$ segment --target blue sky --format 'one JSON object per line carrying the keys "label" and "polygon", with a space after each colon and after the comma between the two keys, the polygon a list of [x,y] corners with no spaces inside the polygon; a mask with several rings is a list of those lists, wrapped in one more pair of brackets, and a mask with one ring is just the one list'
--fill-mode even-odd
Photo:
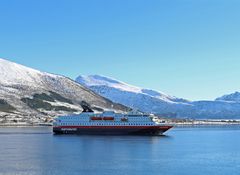
{"label": "blue sky", "polygon": [[64,0],[43,0],[39,1],[25,0],[0,0],[0,57],[40,70],[64,75],[74,79],[79,75],[96,74],[104,75],[118,79],[140,87],[150,88],[180,97],[192,100],[213,99],[224,94],[240,90],[240,1],[235,0]]}

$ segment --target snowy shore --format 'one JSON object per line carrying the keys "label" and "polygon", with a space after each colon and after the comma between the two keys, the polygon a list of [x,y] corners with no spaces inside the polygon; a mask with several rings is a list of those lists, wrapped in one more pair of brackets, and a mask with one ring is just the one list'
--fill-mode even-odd
{"label": "snowy shore", "polygon": [[[239,125],[240,127],[240,120],[226,120],[222,119],[218,120],[184,120],[186,121],[173,119],[169,119],[167,120],[159,120],[158,123],[167,124],[177,126],[209,126],[226,125]],[[0,123],[0,127],[4,127],[8,126],[13,127],[25,127],[46,126],[52,126],[52,122],[37,122],[33,123],[27,122],[6,122],[4,123]]]}
{"label": "snowy shore", "polygon": [[161,123],[172,124],[170,125],[180,126],[184,125],[189,126],[194,125],[192,126],[197,125],[240,125],[240,119],[234,120],[236,119],[207,119],[201,120],[185,119],[171,119],[161,120],[161,119],[157,122]]}

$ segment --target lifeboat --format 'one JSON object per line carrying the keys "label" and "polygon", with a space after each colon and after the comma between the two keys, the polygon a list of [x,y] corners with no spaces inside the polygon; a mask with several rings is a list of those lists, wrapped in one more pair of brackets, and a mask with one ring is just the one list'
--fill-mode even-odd
{"label": "lifeboat", "polygon": [[91,120],[102,120],[102,117],[91,117]]}
{"label": "lifeboat", "polygon": [[114,119],[114,117],[103,117],[103,120],[113,121]]}

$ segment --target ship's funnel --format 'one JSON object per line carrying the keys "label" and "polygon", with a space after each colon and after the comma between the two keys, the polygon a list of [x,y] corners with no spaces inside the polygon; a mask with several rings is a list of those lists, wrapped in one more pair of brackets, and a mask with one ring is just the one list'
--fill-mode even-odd
{"label": "ship's funnel", "polygon": [[83,112],[94,112],[91,108],[90,106],[87,102],[83,101],[80,103],[80,104],[83,109],[82,113]]}

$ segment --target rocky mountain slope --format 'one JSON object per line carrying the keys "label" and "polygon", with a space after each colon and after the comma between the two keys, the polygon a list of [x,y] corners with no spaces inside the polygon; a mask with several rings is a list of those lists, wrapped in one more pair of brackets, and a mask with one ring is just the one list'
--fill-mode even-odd
{"label": "rocky mountain slope", "polygon": [[129,109],[122,105],[114,103],[107,99],[91,91],[72,80],[66,77],[47,73],[36,70],[2,59],[0,59],[0,122],[12,122],[10,121],[19,122],[23,121],[34,122],[45,121],[49,117],[60,115],[65,115],[71,113],[78,113],[82,111],[81,103],[87,103],[96,111],[101,111],[105,109],[119,111],[125,111]]}
{"label": "rocky mountain slope", "polygon": [[[149,89],[144,89],[130,85],[120,81],[110,78],[102,76],[96,75],[90,75],[88,76],[81,76],[77,77],[76,81],[82,85],[92,90],[100,95],[109,99],[113,101],[139,110],[145,112],[149,112],[154,113],[161,116],[173,117],[186,118],[225,118],[240,118],[240,101],[238,101],[239,96],[238,92],[234,94],[236,95],[224,96],[213,101],[192,101],[167,95],[161,92],[156,91]],[[231,97],[234,96],[235,100]]]}

